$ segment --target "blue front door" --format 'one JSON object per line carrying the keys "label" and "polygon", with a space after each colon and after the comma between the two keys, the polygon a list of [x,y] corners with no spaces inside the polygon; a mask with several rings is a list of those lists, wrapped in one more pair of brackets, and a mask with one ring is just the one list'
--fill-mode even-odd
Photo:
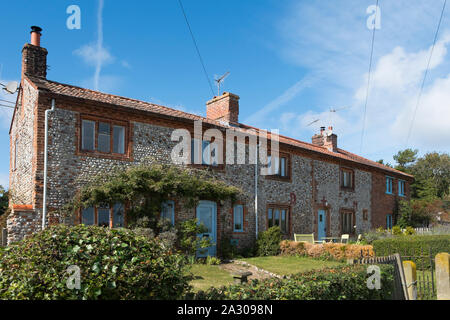
{"label": "blue front door", "polygon": [[206,232],[198,235],[199,237],[204,238],[208,238],[212,244],[210,247],[206,248],[199,249],[197,253],[197,257],[216,256],[216,225],[217,207],[215,202],[209,201],[201,201],[197,207],[196,212],[197,219],[199,224],[203,224],[207,228]]}
{"label": "blue front door", "polygon": [[321,241],[322,241],[325,236],[326,238],[326,211],[324,210],[318,210],[318,240]]}

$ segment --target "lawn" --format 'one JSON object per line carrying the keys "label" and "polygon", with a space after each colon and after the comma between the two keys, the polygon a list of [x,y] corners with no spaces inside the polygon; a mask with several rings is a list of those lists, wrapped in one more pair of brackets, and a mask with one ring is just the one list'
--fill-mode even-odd
{"label": "lawn", "polygon": [[194,287],[194,291],[205,290],[213,286],[218,287],[225,285],[229,285],[233,283],[233,278],[230,273],[222,269],[218,266],[214,265],[194,264],[191,269],[191,273],[197,278],[189,283]]}
{"label": "lawn", "polygon": [[345,264],[340,262],[334,261],[324,261],[305,257],[287,256],[271,256],[267,257],[260,257],[241,259],[244,261],[255,266],[280,275],[288,275],[313,270],[322,269],[328,267],[334,267],[343,265]]}

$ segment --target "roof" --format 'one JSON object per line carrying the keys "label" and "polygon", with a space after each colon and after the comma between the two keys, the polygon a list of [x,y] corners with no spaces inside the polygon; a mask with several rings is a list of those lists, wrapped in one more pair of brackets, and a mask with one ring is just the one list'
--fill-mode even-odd
{"label": "roof", "polygon": [[[234,124],[231,126],[222,122],[167,107],[152,103],[105,93],[75,86],[52,81],[42,78],[27,76],[28,79],[40,90],[59,95],[75,98],[97,101],[123,107],[181,119],[186,120],[200,120],[215,126],[230,129],[238,130],[253,129],[257,131],[263,130],[242,124]],[[298,148],[303,149],[334,158],[350,161],[382,170],[387,172],[412,178],[413,176],[360,156],[338,148],[336,152],[330,151],[326,148],[292,138],[280,135],[279,142]]]}

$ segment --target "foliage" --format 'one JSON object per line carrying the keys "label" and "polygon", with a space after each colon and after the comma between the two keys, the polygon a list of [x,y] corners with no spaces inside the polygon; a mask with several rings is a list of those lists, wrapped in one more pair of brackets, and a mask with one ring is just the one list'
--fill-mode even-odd
{"label": "foliage", "polygon": [[403,235],[403,232],[401,228],[399,227],[401,226],[394,226],[392,229],[392,234],[395,236],[399,236]]}
{"label": "foliage", "polygon": [[404,234],[407,235],[414,235],[415,233],[415,232],[414,228],[413,228],[409,226],[405,229]]}
{"label": "foliage", "polygon": [[399,151],[395,156],[394,154],[393,158],[397,163],[397,167],[396,165],[395,169],[405,172],[409,170],[408,169],[417,159],[418,150],[413,150],[408,148],[402,151]]}
{"label": "foliage", "polygon": [[187,297],[199,300],[366,300],[391,299],[393,288],[393,267],[389,265],[380,265],[381,273],[381,290],[370,290],[367,286],[367,278],[369,277],[366,266],[358,265],[341,267],[325,269],[318,271],[297,274],[285,279],[272,278],[260,281],[256,280],[244,285],[234,285],[218,288],[211,288],[206,291],[200,291],[195,294],[191,294]]}
{"label": "foliage", "polygon": [[[433,259],[435,255],[440,252],[448,252],[450,247],[450,234],[445,235],[417,235],[398,237],[377,240],[372,243],[377,256],[383,256],[398,253],[405,256],[416,256],[429,255],[431,250],[431,252]],[[427,256],[426,258],[417,258],[416,260],[417,268],[427,268],[430,264],[430,260]]]}
{"label": "foliage", "polygon": [[280,244],[282,237],[281,233],[281,229],[277,226],[273,226],[267,230],[259,233],[258,238],[256,243],[257,251],[257,256],[269,256],[278,255],[280,251]]}
{"label": "foliage", "polygon": [[6,228],[6,220],[9,213],[8,202],[9,204],[9,191],[6,191],[0,184],[0,231],[2,228]]}
{"label": "foliage", "polygon": [[367,244],[371,244],[376,240],[380,239],[389,238],[393,237],[393,235],[389,232],[383,228],[378,228],[375,230],[371,230],[363,234],[363,243]]}
{"label": "foliage", "polygon": [[322,259],[327,260],[335,260],[342,261],[348,259],[354,259],[362,257],[370,257],[374,256],[373,248],[369,245],[346,244],[336,243],[314,244],[284,240],[280,244],[281,255],[296,255]]}
{"label": "foliage", "polygon": [[421,199],[415,199],[408,201],[400,201],[399,215],[400,215],[397,225],[402,228],[411,227],[418,227],[427,226],[436,220],[437,213],[442,211],[442,201],[437,199],[433,200]]}
{"label": "foliage", "polygon": [[229,199],[233,201],[241,191],[237,188],[214,178],[210,173],[200,170],[184,168],[172,165],[154,165],[135,166],[125,169],[119,168],[111,173],[103,173],[82,188],[72,201],[64,207],[62,214],[72,214],[77,209],[102,204],[127,203],[131,206],[127,213],[127,217],[131,226],[144,216],[149,218],[147,226],[155,230],[161,208],[161,203],[172,198],[184,198],[186,207],[193,208],[200,199],[208,200],[221,201]]}
{"label": "foliage", "polygon": [[[185,258],[166,249],[157,241],[147,239],[127,229],[111,229],[101,227],[80,225],[72,227],[58,225],[46,229],[20,242],[9,246],[0,255],[0,299],[175,299],[182,296],[189,287],[188,283],[190,278],[187,274]],[[77,265],[81,272],[81,289],[70,289],[66,286],[70,276],[67,272],[68,266]]]}
{"label": "foliage", "polygon": [[189,219],[191,220],[186,220],[178,224],[177,229],[177,238],[176,247],[183,252],[186,256],[195,256],[198,249],[210,247],[211,243],[208,239],[199,238],[197,234],[205,233],[208,229],[202,224],[198,224],[198,219]]}
{"label": "foliage", "polygon": [[226,236],[224,236],[221,240],[218,255],[224,259],[232,259],[238,256],[238,250],[236,246],[232,242],[230,238]]}
{"label": "foliage", "polygon": [[205,261],[206,264],[209,265],[219,265],[221,264],[221,260],[220,259],[216,257],[208,256]]}

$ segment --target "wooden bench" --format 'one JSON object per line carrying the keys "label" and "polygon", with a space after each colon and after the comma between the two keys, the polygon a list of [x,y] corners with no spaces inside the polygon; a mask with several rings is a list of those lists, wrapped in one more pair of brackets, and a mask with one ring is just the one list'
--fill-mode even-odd
{"label": "wooden bench", "polygon": [[246,271],[239,271],[232,274],[232,275],[234,279],[234,282],[238,284],[245,283],[249,282],[248,281],[248,277],[252,275],[252,272]]}
{"label": "wooden bench", "polygon": [[297,242],[305,242],[309,243],[314,244],[314,233],[310,234],[294,234],[294,241]]}

